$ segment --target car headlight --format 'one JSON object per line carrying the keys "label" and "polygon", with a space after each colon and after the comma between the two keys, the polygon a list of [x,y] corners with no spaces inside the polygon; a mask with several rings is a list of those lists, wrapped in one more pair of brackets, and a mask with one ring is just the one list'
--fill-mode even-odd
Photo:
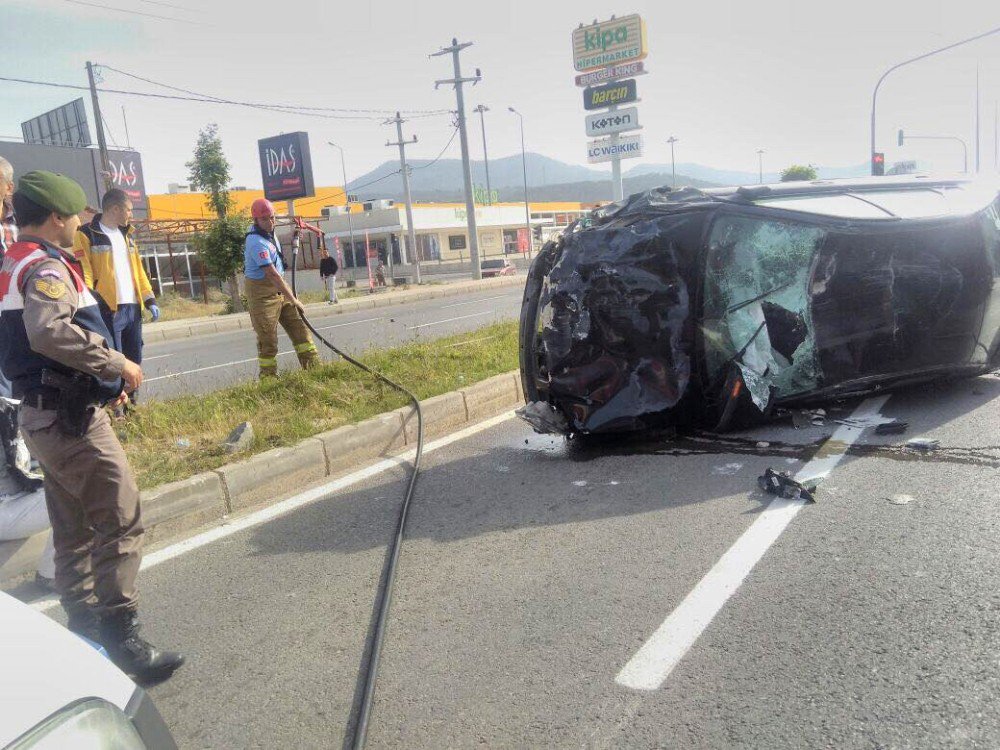
{"label": "car headlight", "polygon": [[63,750],[70,747],[76,750],[146,750],[146,746],[125,714],[117,706],[98,698],[87,698],[65,708],[47,719],[9,746],[7,750]]}

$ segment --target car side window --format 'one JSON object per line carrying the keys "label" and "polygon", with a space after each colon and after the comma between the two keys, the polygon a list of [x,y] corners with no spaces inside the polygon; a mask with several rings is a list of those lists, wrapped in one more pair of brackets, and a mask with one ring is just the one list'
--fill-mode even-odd
{"label": "car side window", "polygon": [[784,396],[815,389],[818,378],[809,302],[809,280],[813,261],[827,234],[823,228],[793,222],[721,214],[710,230],[704,287],[703,307],[705,359],[710,379],[724,376],[731,362],[738,365],[756,403],[762,408],[767,404],[769,387],[777,388]]}

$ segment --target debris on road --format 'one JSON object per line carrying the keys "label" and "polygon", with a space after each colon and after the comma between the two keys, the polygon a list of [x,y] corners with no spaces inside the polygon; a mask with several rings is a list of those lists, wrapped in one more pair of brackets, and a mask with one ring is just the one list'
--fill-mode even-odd
{"label": "debris on road", "polygon": [[766,449],[770,447],[770,443],[765,441],[758,441],[755,446],[759,449]]}
{"label": "debris on road", "polygon": [[790,499],[796,499],[800,498],[808,502],[815,502],[816,485],[807,486],[791,478],[790,473],[786,471],[779,472],[769,467],[758,479],[758,484],[761,489],[770,494]]}
{"label": "debris on road", "polygon": [[890,504],[897,505],[906,505],[914,501],[915,499],[913,496],[905,494],[901,494],[893,496],[889,499]]}
{"label": "debris on road", "polygon": [[915,438],[906,442],[905,447],[923,452],[927,452],[937,450],[940,444],[940,441],[935,439],[921,438]]}
{"label": "debris on road", "polygon": [[223,444],[228,453],[234,453],[249,449],[253,443],[254,433],[251,422],[245,421],[236,427]]}
{"label": "debris on road", "polygon": [[895,421],[879,424],[874,431],[876,435],[894,435],[903,434],[908,428],[908,423],[901,420],[893,420]]}
{"label": "debris on road", "polygon": [[715,475],[733,475],[739,472],[743,467],[743,463],[730,463],[723,465],[715,466],[711,472]]}
{"label": "debris on road", "polygon": [[564,416],[558,412],[549,404],[539,401],[533,401],[516,410],[516,415],[530,424],[536,432],[544,434],[566,432],[567,422]]}

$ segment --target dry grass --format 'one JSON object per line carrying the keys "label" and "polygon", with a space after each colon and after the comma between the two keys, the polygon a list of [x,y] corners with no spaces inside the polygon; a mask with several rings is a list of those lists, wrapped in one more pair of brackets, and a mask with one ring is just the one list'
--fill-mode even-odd
{"label": "dry grass", "polygon": [[167,292],[157,298],[157,304],[161,310],[161,321],[169,321],[221,314],[225,307],[228,295],[221,291],[213,289],[208,293],[209,301],[208,305],[204,302],[202,297],[195,299],[188,298],[173,292]]}
{"label": "dry grass", "polygon": [[[234,427],[244,421],[252,422],[255,438],[249,454],[280,446],[290,445],[315,434],[401,407],[407,403],[407,398],[345,362],[339,361],[308,371],[294,371],[266,381],[245,383],[201,396],[190,396],[142,405],[118,431],[141,488],[147,488],[221,466],[232,458],[220,446]],[[427,342],[412,343],[394,349],[370,351],[359,359],[410,389],[423,400],[517,368],[517,323],[509,322]],[[189,440],[189,448],[177,443]]]}

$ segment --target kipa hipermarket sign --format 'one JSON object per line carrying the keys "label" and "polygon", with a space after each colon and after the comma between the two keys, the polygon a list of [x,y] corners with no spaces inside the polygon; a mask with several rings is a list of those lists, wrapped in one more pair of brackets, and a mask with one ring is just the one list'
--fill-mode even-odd
{"label": "kipa hipermarket sign", "polygon": [[647,54],[647,45],[645,24],[638,14],[634,14],[588,26],[582,26],[573,31],[572,36],[574,67],[576,71],[585,71],[621,63],[643,59]]}
{"label": "kipa hipermarket sign", "polygon": [[311,196],[315,194],[308,135],[304,132],[294,132],[259,140],[258,145],[262,179],[265,197],[270,200],[290,200]]}
{"label": "kipa hipermarket sign", "polygon": [[641,135],[619,137],[615,143],[615,139],[605,139],[591,142],[588,146],[588,163],[594,163],[608,162],[617,157],[621,159],[641,157],[643,153]]}

